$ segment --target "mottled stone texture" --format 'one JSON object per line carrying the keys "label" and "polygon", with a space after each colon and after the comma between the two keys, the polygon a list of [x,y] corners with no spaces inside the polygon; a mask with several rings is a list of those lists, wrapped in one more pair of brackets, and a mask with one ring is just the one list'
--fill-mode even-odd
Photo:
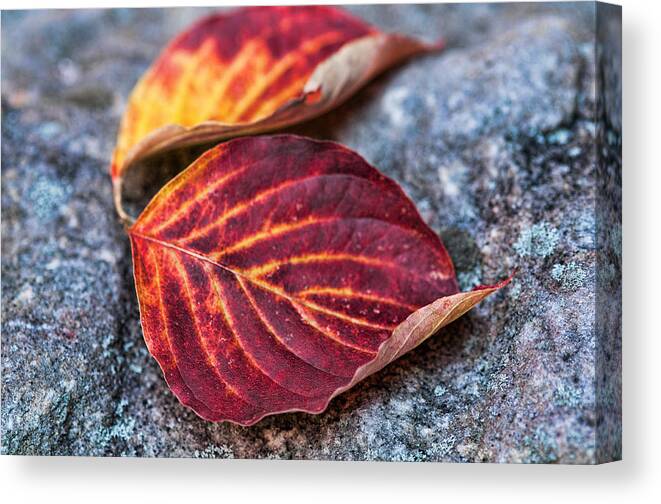
{"label": "mottled stone texture", "polygon": [[403,358],[334,400],[323,415],[289,414],[269,418],[250,428],[206,423],[176,401],[142,342],[128,241],[112,207],[108,164],[120,115],[131,87],[170,36],[207,11],[201,9],[2,12],[2,453],[21,454],[301,458],[311,459],[594,463],[620,458],[620,245],[621,129],[619,95],[619,11],[583,4],[490,4],[351,7],[376,25],[447,42],[447,51],[416,59],[382,76],[335,112],[292,131],[343,142],[401,183],[432,227],[441,233],[455,262],[462,288],[493,281],[517,270],[513,284]]}
{"label": "mottled stone texture", "polygon": [[596,439],[596,458],[599,463],[621,458],[622,384],[621,340],[622,336],[622,294],[621,290],[622,262],[621,254],[622,244],[622,149],[621,84],[622,80],[621,7],[607,4],[596,4],[596,75],[597,177],[596,226],[597,252],[596,261],[596,397],[597,422]]}

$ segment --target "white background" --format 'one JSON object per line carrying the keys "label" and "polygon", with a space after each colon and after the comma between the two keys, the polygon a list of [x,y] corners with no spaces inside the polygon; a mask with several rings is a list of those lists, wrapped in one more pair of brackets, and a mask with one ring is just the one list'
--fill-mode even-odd
{"label": "white background", "polygon": [[[661,312],[658,292],[660,245],[661,157],[661,81],[659,67],[661,44],[661,1],[623,0],[624,98],[624,461],[601,466],[530,466],[317,462],[65,458],[61,457],[0,457],[0,491],[6,502],[93,502],[101,504],[131,502],[223,502],[352,502],[361,499],[370,502],[501,502],[564,503],[597,499],[601,502],[661,502],[661,478],[660,409],[661,329],[657,317]],[[0,1],[1,8],[155,6],[183,5],[184,1],[106,0],[87,3],[81,0],[53,1]],[[245,3],[293,3],[268,1],[254,2],[223,0],[216,2],[194,1],[194,6]]]}

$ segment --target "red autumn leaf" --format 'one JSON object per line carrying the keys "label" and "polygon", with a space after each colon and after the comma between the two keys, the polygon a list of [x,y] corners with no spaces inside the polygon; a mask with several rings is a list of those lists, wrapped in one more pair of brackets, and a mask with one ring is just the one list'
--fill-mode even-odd
{"label": "red autumn leaf", "polygon": [[216,14],[201,20],[171,42],[134,88],[121,124],[111,169],[118,213],[126,218],[121,203],[121,186],[124,173],[134,163],[157,152],[258,132],[277,129],[317,116],[342,102],[378,73],[415,53],[436,48],[404,36],[382,33],[342,10],[321,6],[259,7],[243,8],[227,14]]}
{"label": "red autumn leaf", "polygon": [[180,400],[205,419],[250,425],[269,414],[288,411],[322,412],[332,398],[419,344],[441,327],[455,319],[500,286],[459,294],[452,262],[439,238],[422,220],[414,206],[395,182],[385,177],[355,153],[337,144],[286,135],[237,139],[211,149],[161,189],[129,230],[143,331],[149,349],[162,368],[168,384]]}

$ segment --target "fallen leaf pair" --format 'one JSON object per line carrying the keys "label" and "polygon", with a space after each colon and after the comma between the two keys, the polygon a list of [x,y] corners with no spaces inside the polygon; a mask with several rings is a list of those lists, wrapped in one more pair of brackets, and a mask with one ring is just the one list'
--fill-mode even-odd
{"label": "fallen leaf pair", "polygon": [[[208,17],[176,38],[136,85],[123,118],[111,169],[116,208],[130,236],[144,338],[177,398],[204,419],[251,425],[267,415],[289,411],[322,412],[331,399],[415,347],[507,282],[460,294],[452,263],[438,236],[424,222],[401,188],[355,153],[340,145],[291,135],[243,136],[275,130],[319,115],[340,104],[376,74],[411,55],[436,48],[403,36],[384,34],[340,10],[327,7],[257,7]],[[126,174],[135,164],[160,152],[238,137],[208,150],[160,190],[135,221],[123,208],[122,192]]]}

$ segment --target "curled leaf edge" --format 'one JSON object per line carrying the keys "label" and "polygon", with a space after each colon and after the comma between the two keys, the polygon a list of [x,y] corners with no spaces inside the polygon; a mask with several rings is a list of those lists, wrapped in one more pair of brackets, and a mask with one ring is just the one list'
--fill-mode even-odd
{"label": "curled leaf edge", "polygon": [[[370,81],[387,69],[414,55],[441,50],[444,46],[444,40],[431,44],[401,34],[377,32],[357,39],[346,44],[315,68],[304,86],[301,95],[284,104],[270,116],[253,122],[229,124],[216,121],[205,121],[190,127],[174,124],[165,125],[151,132],[136,144],[126,153],[121,168],[115,165],[116,150],[111,165],[113,200],[117,214],[128,229],[136,219],[124,210],[122,193],[125,173],[137,162],[153,155],[171,150],[238,137],[271,132],[316,118],[342,104]],[[362,75],[351,83],[338,77],[337,70],[348,65],[352,68],[364,68]],[[330,78],[336,80],[333,86],[324,85]]]}

